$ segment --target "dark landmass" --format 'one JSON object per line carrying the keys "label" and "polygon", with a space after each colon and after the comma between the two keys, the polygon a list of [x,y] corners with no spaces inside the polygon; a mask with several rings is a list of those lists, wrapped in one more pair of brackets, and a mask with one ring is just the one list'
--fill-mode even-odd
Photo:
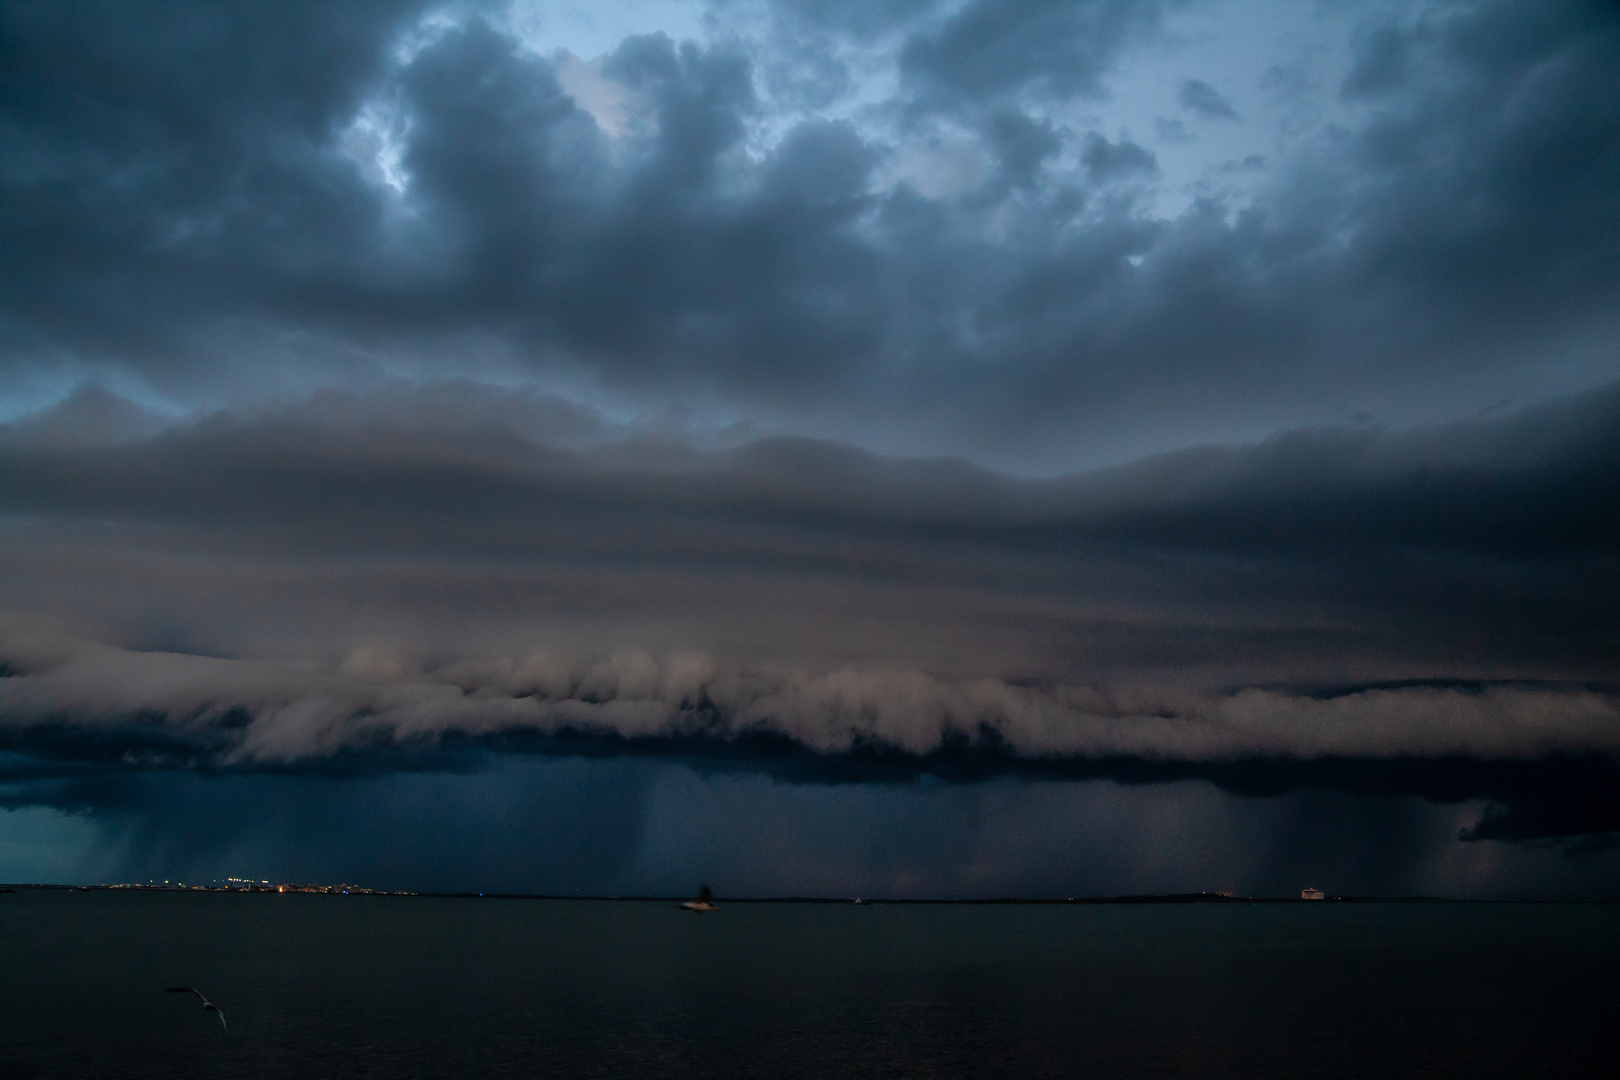
{"label": "dark landmass", "polygon": [[[1577,902],[1612,903],[1620,901],[1604,899],[1581,901],[1496,899],[1474,900],[1433,896],[1327,896],[1319,900],[1294,897],[1237,896],[1222,892],[1135,894],[1104,897],[1013,897],[926,899],[897,897],[869,898],[800,896],[770,897],[715,897],[716,904],[958,905],[965,906],[1012,905],[1262,904],[1358,903],[1540,903]],[[135,884],[131,883],[80,885],[20,883],[0,886],[0,894],[27,890],[205,892],[210,893],[286,893],[437,898],[454,899],[603,901],[658,903],[681,903],[689,896],[540,894],[459,892],[447,893],[373,889],[345,884],[294,883],[238,885]]]}
{"label": "dark landmass", "polygon": [[187,884],[177,882],[158,884],[110,883],[79,885],[43,883],[20,883],[13,886],[0,886],[0,893],[15,892],[18,888],[44,890],[89,891],[143,891],[233,893],[316,893],[323,894],[407,896],[419,894],[403,891],[380,890],[346,884],[270,883],[217,885]]}

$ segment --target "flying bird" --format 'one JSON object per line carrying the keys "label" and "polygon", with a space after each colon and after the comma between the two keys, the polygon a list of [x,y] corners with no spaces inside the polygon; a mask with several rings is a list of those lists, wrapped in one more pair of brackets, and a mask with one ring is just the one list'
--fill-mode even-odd
{"label": "flying bird", "polygon": [[205,1012],[213,1012],[218,1016],[224,1029],[228,1031],[225,1014],[199,991],[190,987],[170,987],[164,992],[175,993],[193,993],[202,1001],[202,1007]]}
{"label": "flying bird", "polygon": [[718,911],[718,906],[712,903],[713,893],[708,884],[702,885],[696,898],[678,905],[682,908],[699,914]]}

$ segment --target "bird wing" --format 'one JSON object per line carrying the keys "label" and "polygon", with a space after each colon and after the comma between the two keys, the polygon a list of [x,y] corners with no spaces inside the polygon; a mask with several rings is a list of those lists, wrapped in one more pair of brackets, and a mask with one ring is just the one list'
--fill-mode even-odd
{"label": "bird wing", "polygon": [[228,1027],[224,1013],[198,990],[190,987],[169,987],[164,991],[170,993],[190,993],[195,995],[201,1000],[204,1011],[210,1011],[215,1013],[221,1021],[223,1028],[228,1031]]}

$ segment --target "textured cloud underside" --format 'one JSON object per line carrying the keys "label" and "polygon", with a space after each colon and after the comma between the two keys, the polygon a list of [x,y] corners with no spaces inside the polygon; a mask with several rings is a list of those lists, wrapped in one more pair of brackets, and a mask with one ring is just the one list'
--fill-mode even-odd
{"label": "textured cloud underside", "polygon": [[1023,758],[1133,757],[1169,761],[1402,757],[1508,759],[1617,750],[1620,724],[1611,694],[1614,666],[1620,394],[1613,388],[1504,416],[1396,434],[1370,427],[1297,430],[1256,445],[1206,448],[1046,481],[1010,478],[954,461],[888,459],[810,440],[765,440],[727,449],[621,435],[532,395],[444,387],[352,398],[328,397],[151,430],[152,419],[103,394],[0,430],[0,607],[17,612],[5,625],[0,723],[13,750],[104,754],[127,737],[129,754],[182,763],[281,765],[454,738],[573,735],[723,743],[769,736],[826,756],[874,746],[916,756],[968,744]]}
{"label": "textured cloud underside", "polygon": [[[1047,472],[1358,415],[1415,423],[1591,387],[1612,378],[1619,232],[1620,24],[1605,4],[1438,3],[1320,14],[1345,78],[1304,44],[1252,55],[1215,85],[1195,76],[1174,5],[1123,0],[1053,5],[976,0],[959,4],[755,4],[769,31],[679,43],[661,34],[628,37],[589,64],[513,35],[499,3],[235,4],[153,20],[137,9],[25,6],[0,12],[0,129],[8,140],[0,203],[0,370],[24,389],[108,376],[186,409],[398,377],[574,388],[624,414],[664,410],[911,454],[956,454],[1001,468]],[[1132,115],[1131,99],[1157,86],[1173,116]],[[1172,177],[1165,167],[1178,147],[1202,146],[1199,168]],[[1215,4],[1205,15],[1226,23],[1248,6]]]}
{"label": "textured cloud underside", "polygon": [[628,739],[728,741],[747,736],[782,737],[823,755],[879,747],[921,756],[961,743],[986,743],[1020,757],[1137,757],[1173,761],[1291,758],[1464,757],[1519,760],[1557,753],[1620,752],[1620,699],[1598,690],[1517,685],[1374,688],[1323,696],[1252,687],[1219,694],[1068,686],[1024,687],[993,679],[951,681],[910,670],[789,671],[736,668],[699,653],[656,658],[632,651],[582,663],[550,655],[465,659],[422,672],[363,649],[329,672],[289,664],[128,650],[12,625],[0,637],[0,655],[12,675],[0,682],[0,729],[12,745],[53,737],[95,738],[104,754],[108,740],[130,739],[130,753],[217,766],[289,765],[386,747],[428,745],[445,738],[573,734]]}

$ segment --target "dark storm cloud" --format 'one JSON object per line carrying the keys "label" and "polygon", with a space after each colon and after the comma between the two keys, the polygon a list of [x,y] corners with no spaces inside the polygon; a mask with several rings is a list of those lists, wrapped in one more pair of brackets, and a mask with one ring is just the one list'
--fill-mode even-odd
{"label": "dark storm cloud", "polygon": [[[807,441],[769,440],[726,450],[641,440],[599,442],[604,429],[576,422],[587,448],[565,452],[535,440],[555,412],[543,399],[448,388],[399,394],[387,409],[375,394],[214,418],[105,446],[60,435],[95,400],[15,425],[0,442],[8,603],[91,590],[80,612],[119,625],[136,649],[28,616],[8,619],[0,649],[5,744],[24,780],[85,767],[387,770],[430,766],[461,744],[551,753],[688,755],[806,779],[1037,774],[1146,780],[1207,779],[1248,794],[1316,786],[1495,801],[1510,809],[1478,826],[1481,838],[1613,829],[1606,789],[1620,745],[1620,708],[1613,691],[1620,538],[1620,394],[1614,389],[1506,416],[1398,434],[1367,428],[1303,430],[1248,447],[1195,450],[1053,481],[1015,480],[957,462],[892,460]],[[154,593],[213,597],[203,609],[163,597],[183,641],[162,645],[120,608],[152,609]],[[396,625],[391,604],[431,611],[433,627]],[[1452,671],[1452,678],[1379,681],[1393,670]],[[1103,658],[1089,677],[1075,663],[1090,651]],[[531,603],[565,630],[535,623]],[[954,612],[930,628],[927,611]]]}
{"label": "dark storm cloud", "polygon": [[1208,83],[1201,80],[1184,79],[1177,89],[1177,100],[1185,108],[1209,118],[1240,119],[1230,102]]}
{"label": "dark storm cloud", "polygon": [[362,2],[337,8],[320,4],[158,5],[19,3],[0,13],[0,115],[6,150],[0,214],[8,255],[0,265],[6,295],[5,346],[12,355],[32,358],[72,349],[87,358],[133,361],[160,378],[190,319],[244,315],[245,298],[272,278],[291,288],[374,243],[375,202],[348,163],[330,152],[331,135],[360,105],[386,65],[389,33],[423,4]]}
{"label": "dark storm cloud", "polygon": [[692,740],[781,739],[830,756],[874,746],[924,756],[952,744],[985,742],[1025,757],[1132,758],[1200,761],[1266,757],[1518,757],[1620,750],[1620,712],[1611,693],[1571,686],[1382,687],[1326,698],[1257,686],[1227,693],[1056,685],[1034,688],[988,679],[966,680],[895,670],[780,671],[740,669],[697,653],[656,659],[627,650],[585,665],[552,655],[463,657],[416,671],[394,658],[358,651],[332,672],[302,664],[122,650],[87,642],[43,644],[26,626],[6,630],[7,664],[14,672],[3,685],[5,729],[13,749],[75,757],[85,753],[164,765],[286,765],[335,759],[352,752],[431,746],[447,736],[476,738],[581,733],[627,739]]}
{"label": "dark storm cloud", "polygon": [[[80,17],[56,6],[9,6],[5,23],[4,324],[9,362],[129,369],[182,401],[348,380],[394,363],[433,373],[478,354],[536,373],[588,372],[608,389],[742,411],[782,430],[842,432],[1038,470],[1160,446],[1266,433],[1331,396],[1346,411],[1443,411],[1462,379],[1500,397],[1536,397],[1528,358],[1568,354],[1565,389],[1591,383],[1619,278],[1617,27],[1608,9],[1570,5],[1451,8],[1367,35],[1343,96],[1355,109],[1341,135],[1294,152],[1246,207],[1205,199],[1176,219],[1150,218],[1138,199],[1090,199],[1086,188],[1148,175],[1153,157],[1130,140],[1078,134],[1026,111],[1031,96],[1083,100],[1160,15],[1155,4],[974,4],[941,19],[902,18],[901,98],[915,125],[957,115],[996,165],[963,200],[921,198],[909,185],[882,188],[873,169],[908,149],[873,129],[811,119],[762,151],[744,152],[747,126],[763,118],[753,82],[763,65],[738,42],[703,47],[654,35],[624,41],[600,69],[626,95],[627,131],[611,135],[558,84],[554,65],[479,18],[422,30],[411,8],[185,10],[126,26],[127,8]],[[392,190],[357,146],[394,139],[402,191]],[[1055,166],[1067,146],[1080,168]]]}
{"label": "dark storm cloud", "polygon": [[[811,121],[795,127],[761,166],[737,177],[744,117],[753,104],[749,63],[740,56],[676,44],[661,34],[628,39],[605,61],[603,71],[647,103],[649,111],[636,168],[618,174],[606,166],[608,151],[593,121],[560,91],[547,62],[524,54],[485,25],[473,24],[426,48],[402,76],[414,133],[406,156],[414,196],[430,210],[431,237],[448,243],[414,307],[431,330],[452,331],[470,324],[505,326],[524,344],[555,345],[591,361],[610,379],[713,379],[768,391],[809,388],[869,351],[879,296],[874,259],[848,234],[874,156],[847,124]],[[741,178],[751,193],[740,199],[722,193]]]}
{"label": "dark storm cloud", "polygon": [[903,74],[932,91],[958,100],[977,101],[1028,89],[1055,96],[1097,96],[1103,94],[1102,77],[1110,70],[1120,49],[1151,29],[1158,20],[1161,4],[1128,0],[1077,0],[1039,5],[999,3],[994,0],[972,0],[935,29],[921,32],[909,40],[900,60]]}
{"label": "dark storm cloud", "polygon": [[1152,152],[1128,140],[1122,139],[1115,144],[1095,133],[1091,133],[1086,140],[1081,159],[1091,177],[1096,181],[1105,182],[1119,177],[1142,173],[1151,173],[1157,171],[1157,162]]}
{"label": "dark storm cloud", "polygon": [[[379,395],[323,395],[306,403],[218,415],[145,436],[140,428],[157,420],[101,390],[88,390],[61,406],[0,428],[8,510],[59,515],[126,514],[153,521],[174,513],[223,526],[245,511],[296,525],[307,517],[308,479],[359,467],[398,469],[400,481],[377,495],[409,513],[439,508],[430,470],[455,465],[467,499],[510,499],[520,489],[549,494],[548,513],[572,476],[589,475],[592,484],[572,497],[579,504],[655,504],[664,498],[685,510],[713,505],[762,520],[774,513],[906,524],[1016,533],[1027,521],[1074,536],[1109,535],[1195,547],[1294,542],[1315,545],[1388,535],[1397,521],[1402,542],[1472,548],[1608,548],[1614,541],[1614,510],[1602,497],[1612,488],[1620,394],[1614,387],[1513,414],[1405,432],[1362,427],[1303,429],[1247,446],[1203,448],[1150,458],[1132,465],[1049,480],[1012,479],[958,461],[893,459],[808,440],[768,439],[725,450],[704,450],[673,441],[630,439],[582,455],[548,446],[568,407],[535,395],[451,385]],[[228,468],[252,487],[233,502],[229,484],[207,481]],[[127,415],[134,435],[117,440],[107,431],[108,417]],[[582,436],[613,430],[582,416],[573,423]],[[1232,521],[1224,531],[1201,519],[1205,505]],[[165,492],[189,484],[193,497],[180,501]],[[109,447],[73,440],[108,435]],[[277,467],[291,470],[284,485],[273,484]],[[1346,535],[1359,517],[1370,521],[1358,535]],[[1232,513],[1235,501],[1264,512]]]}
{"label": "dark storm cloud", "polygon": [[[755,566],[781,572],[872,566],[921,581],[960,581],[969,560],[974,580],[1058,588],[1087,562],[1152,552],[1305,563],[1322,579],[1335,564],[1383,575],[1447,567],[1424,560],[1494,560],[1503,586],[1524,568],[1578,567],[1595,588],[1620,539],[1619,394],[1614,387],[1515,414],[1399,433],[1371,427],[1300,429],[1249,446],[1185,450],[1120,467],[1047,480],[1014,479],[950,459],[894,460],[811,440],[767,439],[728,449],[705,449],[669,438],[637,437],[551,398],[453,386],[365,395],[324,395],[304,404],[219,415],[142,437],[155,419],[96,390],[0,431],[0,505],[14,522],[99,522],[177,529],[197,542],[238,544],[254,536],[268,550],[371,556],[562,558],[595,552],[607,559],[653,558],[668,565]],[[1563,595],[1555,578],[1543,578],[1531,604]],[[1404,581],[1372,602],[1394,604],[1409,586]]]}
{"label": "dark storm cloud", "polygon": [[1038,122],[1019,110],[1003,109],[991,114],[985,129],[1007,185],[1032,188],[1043,163],[1061,150],[1062,143],[1049,122]]}

